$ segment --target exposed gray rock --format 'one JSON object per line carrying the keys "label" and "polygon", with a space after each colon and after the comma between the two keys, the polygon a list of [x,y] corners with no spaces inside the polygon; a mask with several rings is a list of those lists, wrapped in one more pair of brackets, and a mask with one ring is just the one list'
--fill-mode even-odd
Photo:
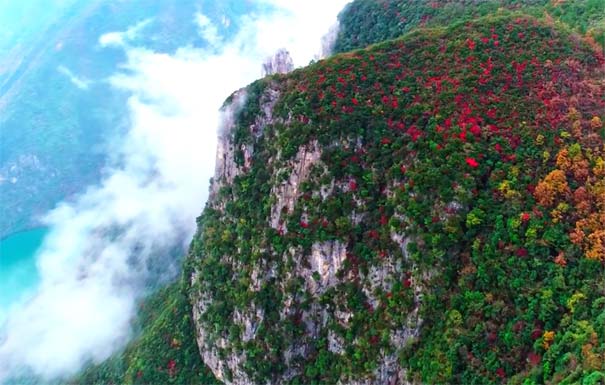
{"label": "exposed gray rock", "polygon": [[300,148],[298,152],[294,158],[288,162],[287,170],[291,170],[290,175],[287,180],[280,185],[272,188],[272,193],[276,199],[276,203],[272,206],[269,223],[271,227],[286,233],[287,230],[281,219],[283,209],[289,214],[293,211],[295,205],[300,195],[299,189],[301,182],[307,179],[311,171],[311,167],[319,161],[321,156],[321,152],[317,141],[313,141],[307,145]]}
{"label": "exposed gray rock", "polygon": [[336,22],[329,30],[327,34],[323,36],[321,41],[322,45],[321,55],[320,58],[325,58],[331,55],[340,29],[340,23]]}
{"label": "exposed gray rock", "polygon": [[[213,373],[218,380],[226,384],[235,385],[251,385],[255,384],[243,370],[243,364],[245,360],[244,354],[232,353],[223,358],[218,349],[225,349],[229,350],[230,345],[226,338],[220,337],[215,340],[210,338],[210,335],[204,327],[196,327],[196,336],[198,345],[203,361]],[[244,327],[244,332],[243,339],[250,339],[254,337],[257,329],[258,323],[262,321],[262,312],[257,312],[251,315],[247,315],[237,312],[234,316],[234,322]],[[193,320],[196,325],[202,325],[201,318],[211,300],[207,295],[206,298],[198,298],[193,305]]]}
{"label": "exposed gray rock", "polygon": [[316,243],[312,245],[312,251],[309,258],[310,264],[310,270],[300,272],[305,279],[308,289],[311,294],[321,294],[328,288],[337,284],[339,280],[336,276],[346,258],[346,246],[338,241],[331,241],[322,243]]}
{"label": "exposed gray rock", "polygon": [[[209,202],[215,202],[217,194],[221,187],[232,183],[235,177],[251,167],[254,153],[254,145],[250,143],[243,145],[240,149],[244,154],[244,163],[243,167],[239,167],[235,160],[235,153],[234,132],[236,128],[237,120],[237,116],[246,101],[247,95],[245,88],[235,92],[230,103],[224,106],[221,110],[221,121],[218,134],[218,141],[215,166],[215,173],[210,189],[210,193]],[[263,135],[264,129],[267,125],[274,123],[273,113],[273,109],[279,97],[279,91],[273,87],[269,86],[261,97],[261,113],[256,118],[254,123],[248,128],[255,139],[259,139]]]}
{"label": "exposed gray rock", "polygon": [[344,342],[341,337],[337,336],[333,331],[329,331],[328,334],[328,350],[333,353],[338,354],[342,354],[344,351]]}
{"label": "exposed gray rock", "polygon": [[[336,354],[342,354],[346,347],[344,339],[333,330],[327,330],[329,324],[336,322],[345,329],[350,327],[353,315],[344,304],[328,309],[320,304],[319,298],[327,291],[342,284],[354,282],[362,291],[373,308],[380,308],[383,293],[391,291],[394,280],[406,275],[401,264],[412,265],[409,281],[414,294],[414,306],[399,329],[391,331],[390,340],[394,350],[381,354],[376,371],[367,378],[342,378],[339,384],[364,385],[407,384],[405,373],[397,358],[399,350],[418,337],[422,321],[419,317],[423,289],[432,276],[414,271],[413,263],[407,253],[407,246],[411,239],[403,233],[391,232],[391,241],[403,251],[403,261],[390,254],[384,255],[382,260],[362,271],[342,271],[349,254],[345,239],[314,242],[305,252],[302,246],[290,247],[281,255],[273,255],[272,259],[259,259],[251,266],[243,266],[236,254],[246,252],[240,249],[233,255],[226,255],[220,260],[235,271],[248,271],[249,287],[250,292],[259,292],[273,278],[277,283],[277,288],[283,296],[280,302],[274,304],[279,310],[279,322],[290,322],[294,319],[299,327],[304,327],[304,337],[288,341],[281,354],[286,369],[271,380],[271,384],[282,384],[304,371],[298,363],[315,353],[310,342],[327,336],[327,349]],[[247,172],[255,162],[255,146],[271,125],[292,123],[275,119],[273,110],[280,95],[278,90],[269,85],[261,97],[260,112],[248,129],[253,139],[236,149],[234,143],[234,130],[238,129],[236,117],[246,97],[245,91],[239,91],[223,111],[223,124],[220,132],[216,171],[209,204],[223,209],[229,198],[219,199],[217,193],[221,187],[232,183],[235,177]],[[308,179],[315,167],[319,171],[326,166],[321,163],[322,148],[316,139],[299,147],[297,153],[290,159],[281,159],[279,152],[267,166],[272,171],[272,202],[267,220],[268,225],[286,235],[285,217],[293,213],[302,196],[301,185]],[[212,300],[212,293],[200,292],[193,295],[193,316],[196,327],[197,340],[203,360],[219,380],[228,385],[251,385],[256,383],[246,372],[246,354],[232,345],[225,335],[216,335],[212,325],[204,324],[202,318]],[[252,301],[233,312],[230,322],[240,328],[242,342],[255,341],[260,327],[267,327],[264,312]],[[356,188],[351,179],[346,178],[325,182],[313,195],[325,200],[334,195],[348,192]],[[362,224],[368,218],[368,210],[362,198],[353,193],[355,206],[349,214],[352,224]],[[336,140],[333,145],[363,152],[363,144],[360,138]],[[295,293],[287,291],[286,286],[294,281],[302,287]],[[239,166],[235,161],[236,150],[243,153],[243,163]],[[307,223],[309,216],[303,207],[300,220]],[[285,271],[279,270],[287,261],[291,266]],[[395,217],[405,222],[405,215],[396,213]],[[261,252],[271,253],[271,246]],[[308,301],[304,308],[299,305],[304,301]]]}
{"label": "exposed gray rock", "polygon": [[294,68],[294,64],[289,52],[287,50],[282,48],[275,53],[272,57],[266,59],[262,69],[262,76],[272,75],[277,73],[281,74],[285,74],[291,72]]}
{"label": "exposed gray rock", "polygon": [[264,311],[261,309],[257,309],[253,305],[251,310],[244,314],[237,309],[233,317],[235,323],[242,326],[243,330],[242,341],[245,342],[252,340],[256,335],[258,328],[259,324],[263,321],[264,317]]}
{"label": "exposed gray rock", "polygon": [[233,133],[236,126],[236,120],[237,114],[245,103],[246,97],[246,91],[242,89],[236,92],[233,96],[232,102],[221,109],[221,124],[219,128],[218,142],[217,149],[215,167],[215,173],[211,189],[210,200],[212,200],[222,185],[231,183],[235,177],[240,172],[235,160],[235,150],[233,140]]}

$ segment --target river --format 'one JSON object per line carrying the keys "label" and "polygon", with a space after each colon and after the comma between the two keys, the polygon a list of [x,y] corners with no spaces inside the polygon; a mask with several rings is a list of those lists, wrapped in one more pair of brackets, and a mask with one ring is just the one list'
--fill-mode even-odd
{"label": "river", "polygon": [[39,274],[36,265],[36,253],[42,244],[44,238],[48,231],[45,227],[16,233],[0,240],[0,326],[5,320],[10,307],[26,299],[28,295],[31,295],[38,285],[39,279]]}

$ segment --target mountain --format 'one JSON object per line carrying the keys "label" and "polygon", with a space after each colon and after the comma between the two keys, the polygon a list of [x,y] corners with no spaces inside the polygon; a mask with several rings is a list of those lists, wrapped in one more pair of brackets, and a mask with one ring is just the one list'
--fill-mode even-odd
{"label": "mountain", "polygon": [[601,115],[603,108],[602,56],[565,31],[527,16],[517,14],[497,16],[447,28],[417,31],[407,37],[339,56],[287,76],[266,79],[235,95],[229,107],[237,111],[222,140],[211,199],[200,221],[200,233],[191,250],[195,265],[192,298],[199,345],[204,362],[226,383],[360,383],[387,384],[409,378],[425,383],[492,383],[501,377],[524,376],[552,380],[554,374],[570,376],[579,364],[569,362],[571,353],[593,377],[602,366],[602,297],[603,144]]}
{"label": "mountain", "polygon": [[273,74],[235,92],[226,102],[209,202],[199,219],[181,281],[151,300],[161,316],[141,318],[142,337],[114,362],[91,368],[76,383],[102,383],[106,371],[128,383],[197,383],[199,377],[183,378],[203,362],[208,383],[234,384],[605,384],[605,105],[604,56],[599,44],[601,26],[588,11],[594,2],[557,1],[464,2],[464,9],[457,2],[375,1],[356,0],[342,12],[335,56],[287,74]]}
{"label": "mountain", "polygon": [[583,35],[587,39],[603,47],[605,43],[605,10],[600,0],[565,0],[561,1],[539,0],[435,0],[431,1],[417,0],[358,0],[350,3],[342,13],[340,19],[341,27],[333,50],[338,53],[365,47],[369,45],[397,37],[418,27],[442,26],[455,22],[462,22],[495,13],[501,10],[519,10],[526,14],[559,22]]}

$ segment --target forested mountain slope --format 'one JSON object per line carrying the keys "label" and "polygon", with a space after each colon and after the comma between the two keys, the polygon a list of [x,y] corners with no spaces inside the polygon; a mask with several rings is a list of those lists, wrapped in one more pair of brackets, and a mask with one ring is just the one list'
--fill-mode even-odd
{"label": "forested mountain slope", "polygon": [[339,16],[340,28],[334,47],[336,53],[365,47],[372,44],[399,37],[417,27],[442,26],[458,22],[467,21],[506,10],[519,10],[526,14],[552,21],[556,21],[580,34],[602,48],[605,44],[605,8],[601,0],[437,0],[357,0],[350,3]]}
{"label": "forested mountain slope", "polygon": [[444,28],[419,30],[406,37],[334,57],[286,76],[265,79],[234,95],[226,109],[233,109],[233,122],[225,128],[211,200],[200,220],[200,233],[190,250],[196,265],[192,295],[198,339],[203,359],[225,383],[358,383],[387,384],[408,379],[421,383],[495,383],[506,379],[555,382],[603,378],[605,302],[603,289],[605,166],[603,159],[603,55],[566,30],[521,14],[509,14]]}
{"label": "forested mountain slope", "polygon": [[[191,369],[183,355],[193,341],[172,341],[173,333],[196,337],[201,359],[221,384],[604,384],[605,376],[605,90],[603,52],[593,40],[551,17],[526,15],[511,0],[513,10],[492,10],[492,2],[483,2],[457,19],[433,14],[426,24],[434,27],[416,29],[402,37],[341,54],[286,75],[273,75],[249,85],[227,100],[210,200],[198,220],[199,230],[191,245],[181,289],[165,292],[170,311],[132,347],[118,372],[128,370],[127,383],[191,383],[178,373]],[[361,26],[374,4],[386,7],[375,19],[389,18],[399,6],[461,9],[452,2],[372,2],[357,0],[341,17],[343,23],[337,49],[361,47],[401,34],[396,30],[355,37],[348,22]],[[536,1],[535,7],[591,7],[594,3]],[[89,370],[88,379],[98,378],[98,368]],[[415,20],[423,20],[425,13],[414,9]]]}

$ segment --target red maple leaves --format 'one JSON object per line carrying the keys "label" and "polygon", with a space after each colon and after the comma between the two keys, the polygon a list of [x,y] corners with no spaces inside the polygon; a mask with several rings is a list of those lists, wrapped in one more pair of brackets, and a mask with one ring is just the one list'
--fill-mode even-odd
{"label": "red maple leaves", "polygon": [[467,165],[473,168],[477,168],[479,165],[479,163],[474,159],[476,158],[468,157],[467,156],[466,161],[465,159]]}

